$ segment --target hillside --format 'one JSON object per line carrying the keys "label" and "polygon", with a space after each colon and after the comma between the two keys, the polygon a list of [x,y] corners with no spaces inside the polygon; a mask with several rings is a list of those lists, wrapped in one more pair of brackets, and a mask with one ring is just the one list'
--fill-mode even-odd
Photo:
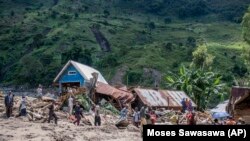
{"label": "hillside", "polygon": [[[232,83],[234,77],[243,77],[246,72],[246,67],[243,61],[240,57],[242,47],[247,46],[243,41],[241,34],[241,27],[240,23],[244,13],[250,3],[250,0],[222,0],[219,2],[216,0],[157,0],[153,1],[149,0],[69,0],[0,0],[0,14],[1,18],[0,25],[0,83],[4,84],[29,85],[36,85],[39,83],[46,85],[50,85],[53,79],[66,62],[71,59],[81,62],[99,69],[110,82],[114,82],[123,81],[124,84],[133,85],[137,85],[152,86],[156,83],[164,84],[162,80],[165,73],[169,71],[177,71],[180,64],[189,64],[192,60],[192,53],[198,44],[206,44],[210,53],[216,57],[215,61],[213,65],[213,69],[223,74],[225,82]],[[104,39],[106,44],[101,44]]]}

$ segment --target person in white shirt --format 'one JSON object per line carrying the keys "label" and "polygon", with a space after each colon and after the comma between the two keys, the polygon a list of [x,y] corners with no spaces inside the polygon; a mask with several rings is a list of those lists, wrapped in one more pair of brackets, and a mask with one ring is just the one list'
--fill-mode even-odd
{"label": "person in white shirt", "polygon": [[38,98],[42,98],[42,86],[40,84],[39,87],[37,89]]}
{"label": "person in white shirt", "polygon": [[133,116],[133,121],[136,127],[139,127],[140,123],[140,110],[139,112],[137,107],[136,106]]}
{"label": "person in white shirt", "polygon": [[69,94],[73,94],[73,92],[72,88],[68,88],[68,92]]}
{"label": "person in white shirt", "polygon": [[26,100],[25,96],[22,96],[22,98],[20,108],[20,115],[22,116],[26,116],[27,112],[26,111]]}
{"label": "person in white shirt", "polygon": [[95,122],[94,120],[95,126],[101,126],[101,120],[100,113],[100,109],[99,105],[96,105],[95,108],[94,112],[95,110]]}
{"label": "person in white shirt", "polygon": [[73,107],[73,99],[71,95],[68,100],[68,105],[69,111],[69,115],[72,115]]}

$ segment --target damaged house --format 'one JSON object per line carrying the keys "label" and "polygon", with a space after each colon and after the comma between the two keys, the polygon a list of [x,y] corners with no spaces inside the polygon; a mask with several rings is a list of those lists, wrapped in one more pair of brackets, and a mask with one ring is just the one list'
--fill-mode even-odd
{"label": "damaged house", "polygon": [[98,74],[98,77],[97,82],[101,82],[105,84],[108,84],[100,72],[93,68],[83,64],[71,60],[66,63],[66,64],[56,77],[53,82],[53,83],[59,87],[59,89],[60,93],[64,92],[64,90],[68,87],[82,87],[86,85],[90,81],[93,76],[92,74],[94,73]]}
{"label": "damaged house", "polygon": [[148,89],[147,89],[136,88],[132,91],[135,96],[135,100],[132,104],[133,109],[135,107],[137,107],[146,106],[154,108],[161,108],[177,110],[181,110],[182,108],[181,100],[184,98],[190,99],[194,108],[198,106],[189,98],[185,92],[181,91],[160,90]]}
{"label": "damaged house", "polygon": [[107,84],[101,82],[97,82],[96,85],[95,93],[94,102],[97,103],[101,102],[103,100],[107,101],[113,105],[116,109],[122,109],[125,104],[130,104],[134,99],[134,97],[132,93],[124,89],[122,89],[116,88]]}
{"label": "damaged house", "polygon": [[235,119],[239,119],[237,118],[242,117],[245,121],[245,122],[249,124],[250,122],[250,88],[244,87],[233,87],[231,91],[231,95],[229,101],[229,102],[226,109],[228,113],[232,115]]}

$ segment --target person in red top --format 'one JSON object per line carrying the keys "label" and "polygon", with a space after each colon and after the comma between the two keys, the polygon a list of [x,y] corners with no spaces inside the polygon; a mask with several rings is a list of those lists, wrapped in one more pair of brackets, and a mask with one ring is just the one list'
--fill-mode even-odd
{"label": "person in red top", "polygon": [[194,113],[190,111],[187,115],[186,117],[187,119],[187,124],[190,125],[196,125],[196,120],[195,113]]}
{"label": "person in red top", "polygon": [[236,125],[236,123],[234,119],[232,119],[234,118],[230,116],[226,122],[226,125]]}
{"label": "person in red top", "polygon": [[150,114],[150,118],[152,125],[155,125],[157,118],[157,117],[154,111],[152,110]]}

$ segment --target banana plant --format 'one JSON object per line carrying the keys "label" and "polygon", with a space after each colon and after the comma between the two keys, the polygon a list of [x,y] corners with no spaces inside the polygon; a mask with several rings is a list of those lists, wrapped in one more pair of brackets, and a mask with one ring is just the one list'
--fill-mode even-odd
{"label": "banana plant", "polygon": [[222,95],[223,93],[223,89],[225,85],[221,82],[222,77],[220,75],[213,72],[207,72],[202,69],[189,69],[183,66],[179,69],[179,74],[169,73],[170,74],[166,76],[166,84],[168,88],[172,89],[181,90],[187,93],[190,97],[197,105],[197,109],[200,110],[204,110],[206,109],[212,95]]}

